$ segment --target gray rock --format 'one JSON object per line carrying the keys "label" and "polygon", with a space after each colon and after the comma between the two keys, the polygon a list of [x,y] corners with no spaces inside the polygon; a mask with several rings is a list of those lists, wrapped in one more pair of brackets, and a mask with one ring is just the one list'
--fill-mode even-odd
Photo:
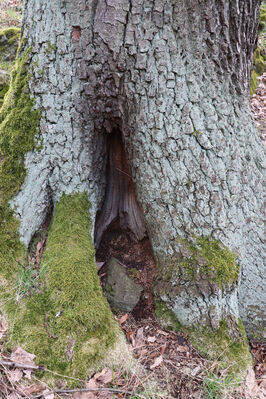
{"label": "gray rock", "polygon": [[136,284],[131,278],[127,276],[125,268],[113,257],[109,260],[107,275],[107,280],[105,288],[105,292],[107,299],[111,305],[115,308],[119,310],[128,312],[132,310],[138,302],[140,298],[141,293],[143,289],[140,285]]}

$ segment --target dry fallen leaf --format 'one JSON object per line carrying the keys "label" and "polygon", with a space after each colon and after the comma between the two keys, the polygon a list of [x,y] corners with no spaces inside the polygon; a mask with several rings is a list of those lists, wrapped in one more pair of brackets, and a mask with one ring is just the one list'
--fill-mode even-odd
{"label": "dry fallen leaf", "polygon": [[94,376],[93,378],[92,378],[87,382],[85,383],[85,387],[91,389],[91,388],[93,389],[98,388],[99,384],[96,381]]}
{"label": "dry fallen leaf", "polygon": [[0,340],[3,337],[6,332],[8,328],[8,324],[6,320],[2,318],[0,320]]}
{"label": "dry fallen leaf", "polygon": [[75,392],[73,396],[73,399],[96,399],[96,397],[94,393],[95,392]]}
{"label": "dry fallen leaf", "polygon": [[106,262],[96,262],[96,264],[98,271],[102,268],[105,263]]}
{"label": "dry fallen leaf", "polygon": [[256,380],[254,371],[252,367],[250,366],[249,365],[245,381],[245,398],[248,399],[253,399],[257,393],[258,391],[258,386]]}
{"label": "dry fallen leaf", "polygon": [[137,330],[136,337],[138,340],[143,340],[144,336],[143,329],[143,327],[141,327]]}
{"label": "dry fallen leaf", "polygon": [[191,372],[191,376],[195,376],[201,371],[201,367],[200,366],[196,366]]}
{"label": "dry fallen leaf", "polygon": [[157,331],[159,335],[160,334],[166,336],[168,336],[170,334],[162,330],[158,329]]}
{"label": "dry fallen leaf", "polygon": [[161,348],[161,355],[163,355],[167,346],[167,345],[165,342]]}
{"label": "dry fallen leaf", "polygon": [[10,359],[11,360],[16,363],[35,366],[34,360],[36,356],[33,354],[27,352],[23,349],[21,347],[17,347],[12,353]]}
{"label": "dry fallen leaf", "polygon": [[182,352],[187,352],[188,351],[188,347],[187,346],[177,345],[175,346],[177,347],[175,347],[177,351]]}
{"label": "dry fallen leaf", "polygon": [[49,389],[45,389],[47,390],[44,390],[42,394],[43,394],[44,399],[54,399],[55,397],[54,393],[50,392]]}
{"label": "dry fallen leaf", "polygon": [[22,371],[18,369],[13,369],[15,370],[9,370],[8,373],[8,377],[11,382],[11,383],[15,383],[20,381],[21,380],[23,376],[23,372]]}
{"label": "dry fallen leaf", "polygon": [[99,373],[95,374],[94,378],[101,383],[106,384],[110,383],[113,379],[113,375],[112,370],[106,367]]}
{"label": "dry fallen leaf", "polygon": [[152,370],[157,367],[161,365],[163,361],[163,357],[161,356],[160,356],[156,358],[154,362],[150,367],[151,371]]}
{"label": "dry fallen leaf", "polygon": [[35,384],[31,384],[31,385],[24,388],[23,389],[24,394],[27,395],[31,395],[33,393],[38,393],[43,391],[44,389],[44,388],[42,384],[37,384],[37,383]]}
{"label": "dry fallen leaf", "polygon": [[119,318],[117,320],[120,325],[122,325],[128,318],[129,316],[127,312],[126,314],[125,314]]}
{"label": "dry fallen leaf", "polygon": [[22,397],[20,395],[14,392],[10,393],[12,394],[7,395],[7,399],[19,399]]}
{"label": "dry fallen leaf", "polygon": [[25,378],[29,379],[30,381],[31,379],[32,370],[25,369],[24,371],[23,369],[23,371]]}
{"label": "dry fallen leaf", "polygon": [[147,341],[150,343],[154,343],[156,341],[156,337],[154,336],[152,337],[148,337]]}

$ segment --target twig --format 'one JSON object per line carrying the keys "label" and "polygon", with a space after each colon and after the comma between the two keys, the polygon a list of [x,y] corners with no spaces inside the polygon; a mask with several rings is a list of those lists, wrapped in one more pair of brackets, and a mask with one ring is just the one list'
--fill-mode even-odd
{"label": "twig", "polygon": [[17,363],[12,361],[2,360],[0,361],[0,365],[5,366],[17,368],[21,369],[38,370],[45,370],[45,367],[43,366],[28,365],[24,364]]}

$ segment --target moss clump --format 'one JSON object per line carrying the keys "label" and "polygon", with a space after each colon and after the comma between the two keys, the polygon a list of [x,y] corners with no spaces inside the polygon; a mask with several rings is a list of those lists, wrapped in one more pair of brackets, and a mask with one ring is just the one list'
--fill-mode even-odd
{"label": "moss clump", "polygon": [[[218,372],[227,368],[227,375],[235,379],[239,379],[239,383],[245,376],[247,367],[252,364],[252,360],[244,327],[240,319],[233,327],[229,328],[227,321],[220,321],[220,328],[214,331],[207,327],[201,327],[186,329],[191,343],[199,352],[203,356],[217,363],[216,367]],[[232,335],[232,330],[234,330],[234,338]]]}
{"label": "moss clump", "polygon": [[3,100],[5,95],[8,90],[10,78],[10,72],[12,68],[15,58],[18,46],[20,34],[20,28],[11,27],[4,30],[0,31],[0,109],[4,101]]}
{"label": "moss clump", "polygon": [[171,310],[167,308],[166,304],[162,301],[160,300],[156,300],[155,303],[155,314],[156,318],[161,326],[166,329],[173,330],[174,332],[178,332],[181,328],[181,324],[180,323],[174,314]]}
{"label": "moss clump", "polygon": [[[47,263],[48,267],[44,278],[42,291],[22,300],[21,309],[16,315],[14,319],[13,341],[20,344],[27,350],[37,355],[37,362],[44,364],[52,370],[80,378],[86,378],[89,368],[93,366],[104,357],[107,348],[113,345],[117,334],[114,321],[108,304],[103,295],[99,280],[95,263],[95,254],[90,232],[91,227],[90,223],[89,204],[86,194],[64,195],[56,206],[53,221],[49,232],[47,244],[42,263]],[[10,312],[15,313],[10,307]]]}
{"label": "moss clump", "polygon": [[28,72],[28,59],[30,55],[30,48],[28,48],[16,60],[14,68],[12,72],[10,85],[0,112],[0,261],[2,278],[11,279],[11,270],[15,270],[15,258],[22,258],[25,254],[25,248],[19,243],[18,228],[18,221],[14,218],[13,213],[10,209],[9,202],[18,191],[24,180],[26,175],[26,171],[24,165],[24,157],[26,153],[34,148],[34,137],[38,131],[40,116],[40,110],[34,110],[34,101],[30,96],[28,86],[29,75]]}
{"label": "moss clump", "polygon": [[218,240],[212,240],[203,236],[194,238],[193,242],[183,239],[179,239],[180,243],[184,246],[186,255],[183,255],[182,260],[179,264],[180,269],[185,270],[186,274],[189,279],[201,278],[216,283],[221,289],[228,283],[232,284],[238,280],[240,267],[235,262],[236,255],[233,253]]}
{"label": "moss clump", "polygon": [[20,33],[21,32],[20,28],[12,27],[10,27],[0,31],[0,61],[1,69],[3,69],[2,64],[2,63],[7,62],[9,63],[14,61],[19,43]]}
{"label": "moss clump", "polygon": [[259,46],[256,50],[254,54],[254,68],[252,71],[251,76],[250,91],[250,95],[256,94],[255,93],[256,89],[258,85],[258,77],[262,75],[265,72],[266,68],[266,51]]}

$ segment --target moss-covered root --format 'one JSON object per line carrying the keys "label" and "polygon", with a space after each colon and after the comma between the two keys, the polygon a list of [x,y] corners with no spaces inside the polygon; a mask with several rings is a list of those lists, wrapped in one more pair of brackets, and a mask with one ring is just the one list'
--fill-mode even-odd
{"label": "moss-covered root", "polygon": [[[240,319],[237,323],[233,321],[231,322],[238,324],[232,328],[228,324],[228,322],[222,321],[220,323],[220,328],[214,331],[207,327],[201,327],[186,329],[191,343],[198,351],[201,355],[210,360],[216,362],[216,368],[217,372],[221,372],[222,370],[226,370],[226,374],[232,381],[242,383],[246,375],[247,369],[249,365],[252,365],[252,360],[244,327]],[[231,331],[238,332],[237,335],[232,336]]]}
{"label": "moss-covered root", "polygon": [[56,206],[53,221],[49,232],[46,250],[42,260],[42,265],[47,264],[47,271],[42,292],[24,300],[23,310],[17,313],[13,335],[14,340],[18,343],[22,343],[25,349],[37,355],[37,362],[46,365],[49,369],[78,378],[86,378],[89,369],[95,371],[106,354],[108,348],[112,348],[117,340],[119,332],[107,302],[103,295],[97,273],[94,250],[90,232],[90,226],[89,203],[86,194],[75,194],[70,196],[63,195],[60,201]]}
{"label": "moss-covered root", "polygon": [[[183,327],[178,320],[173,312],[169,309],[163,301],[156,300],[155,314],[158,321],[162,327],[176,332],[181,330],[188,334],[189,341],[198,352],[205,358],[216,363],[216,371],[219,372],[226,369],[226,374],[231,381],[242,383],[247,371],[248,366],[252,364],[252,360],[244,327],[240,319],[237,324],[233,319],[231,322],[235,326],[229,326],[229,321],[221,321],[219,329],[215,330],[205,326]],[[234,335],[231,334],[233,330]]]}
{"label": "moss-covered root", "polygon": [[26,174],[26,170],[24,164],[24,158],[26,153],[34,148],[35,144],[34,138],[38,132],[40,117],[40,110],[34,110],[35,103],[33,98],[31,98],[28,86],[29,77],[28,62],[31,56],[31,50],[28,48],[22,52],[23,43],[21,43],[19,57],[18,55],[11,75],[11,80],[8,91],[5,96],[4,103],[0,111],[0,263],[1,283],[5,278],[10,279],[12,270],[15,266],[15,259],[23,258],[25,250],[19,242],[18,229],[18,221],[14,218],[13,213],[10,209],[9,202],[18,191],[24,181]]}

